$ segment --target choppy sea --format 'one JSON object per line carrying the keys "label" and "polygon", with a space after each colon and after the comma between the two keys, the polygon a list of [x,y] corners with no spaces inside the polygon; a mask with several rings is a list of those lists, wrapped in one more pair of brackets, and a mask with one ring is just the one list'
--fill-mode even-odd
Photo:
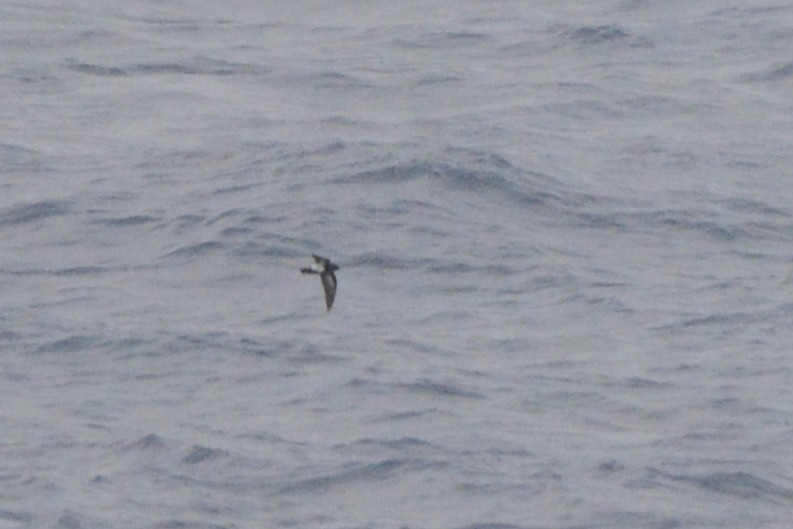
{"label": "choppy sea", "polygon": [[[288,2],[179,0],[103,1],[10,0],[0,10],[0,529],[221,529],[276,528],[402,529],[677,528],[790,528],[793,521],[793,8],[790,2],[598,0],[592,2],[312,0]],[[339,264],[336,304],[327,312],[319,279],[299,274],[315,252]]]}

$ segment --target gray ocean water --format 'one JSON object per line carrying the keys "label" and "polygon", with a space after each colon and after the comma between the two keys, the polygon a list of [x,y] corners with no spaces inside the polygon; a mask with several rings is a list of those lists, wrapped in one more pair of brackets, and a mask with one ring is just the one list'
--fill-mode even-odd
{"label": "gray ocean water", "polygon": [[[564,528],[789,528],[793,523],[793,4],[786,2],[599,0],[591,2],[298,0],[294,2],[141,0],[5,1],[0,11],[0,529],[416,528],[483,529]],[[299,273],[315,252],[340,265],[336,305],[327,313],[319,279]]]}

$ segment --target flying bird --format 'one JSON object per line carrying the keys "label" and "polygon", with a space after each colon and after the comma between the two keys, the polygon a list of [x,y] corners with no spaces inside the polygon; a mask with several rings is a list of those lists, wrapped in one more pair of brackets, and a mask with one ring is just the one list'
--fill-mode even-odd
{"label": "flying bird", "polygon": [[334,301],[337,285],[337,280],[334,272],[340,268],[328,259],[312,253],[312,255],[317,264],[309,268],[301,268],[302,274],[319,274],[324,290],[327,309],[329,312]]}

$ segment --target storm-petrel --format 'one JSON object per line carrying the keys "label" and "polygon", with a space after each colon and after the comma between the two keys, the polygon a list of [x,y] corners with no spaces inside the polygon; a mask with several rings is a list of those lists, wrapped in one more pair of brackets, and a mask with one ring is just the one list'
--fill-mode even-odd
{"label": "storm-petrel", "polygon": [[316,262],[315,266],[308,268],[301,268],[302,274],[319,274],[324,290],[327,309],[329,311],[334,301],[337,284],[337,280],[334,273],[339,267],[326,258],[313,254],[312,255]]}

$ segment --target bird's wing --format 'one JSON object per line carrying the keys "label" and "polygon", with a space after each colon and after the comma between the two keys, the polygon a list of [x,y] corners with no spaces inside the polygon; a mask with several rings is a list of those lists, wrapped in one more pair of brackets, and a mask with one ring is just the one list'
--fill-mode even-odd
{"label": "bird's wing", "polygon": [[335,298],[337,282],[335,275],[331,273],[321,273],[320,275],[324,290],[327,309],[330,310]]}
{"label": "bird's wing", "polygon": [[329,263],[329,259],[323,257],[315,254],[312,254],[313,258],[315,259],[316,263],[322,265],[324,268]]}

